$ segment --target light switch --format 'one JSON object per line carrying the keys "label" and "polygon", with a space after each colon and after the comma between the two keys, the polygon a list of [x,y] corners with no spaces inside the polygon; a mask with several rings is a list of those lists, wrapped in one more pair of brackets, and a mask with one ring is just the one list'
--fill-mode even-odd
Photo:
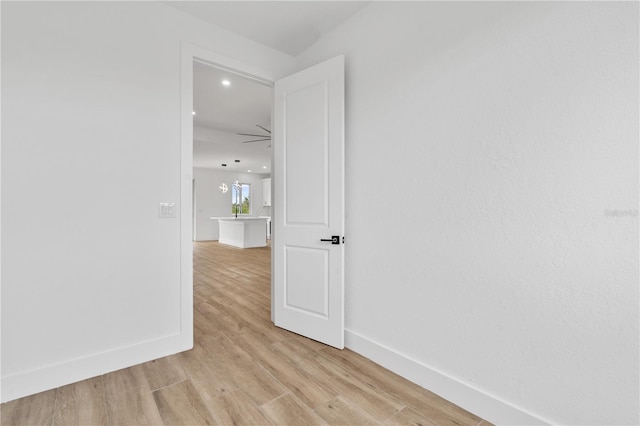
{"label": "light switch", "polygon": [[159,203],[159,217],[162,218],[175,218],[176,216],[176,203]]}

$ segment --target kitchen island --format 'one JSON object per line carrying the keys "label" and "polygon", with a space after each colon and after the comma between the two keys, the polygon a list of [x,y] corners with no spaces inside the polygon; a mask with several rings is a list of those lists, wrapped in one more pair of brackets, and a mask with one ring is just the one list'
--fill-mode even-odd
{"label": "kitchen island", "polygon": [[224,218],[214,217],[210,218],[219,221],[219,243],[242,248],[265,247],[267,244],[267,219],[259,217],[228,217]]}

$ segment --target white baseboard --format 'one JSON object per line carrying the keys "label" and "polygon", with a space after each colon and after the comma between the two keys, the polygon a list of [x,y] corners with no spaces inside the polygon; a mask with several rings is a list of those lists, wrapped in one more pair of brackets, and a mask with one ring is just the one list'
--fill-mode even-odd
{"label": "white baseboard", "polygon": [[129,346],[75,359],[33,370],[13,374],[2,377],[2,402],[9,401],[108,373],[190,349],[193,347],[193,340],[187,335],[178,334]]}
{"label": "white baseboard", "polygon": [[198,235],[196,239],[195,240],[196,242],[207,241],[216,241],[219,239],[217,235]]}
{"label": "white baseboard", "polygon": [[345,346],[354,351],[366,357],[389,370],[431,391],[449,401],[486,420],[498,425],[546,425],[554,423],[543,419],[524,410],[424,364],[350,330],[345,330]]}

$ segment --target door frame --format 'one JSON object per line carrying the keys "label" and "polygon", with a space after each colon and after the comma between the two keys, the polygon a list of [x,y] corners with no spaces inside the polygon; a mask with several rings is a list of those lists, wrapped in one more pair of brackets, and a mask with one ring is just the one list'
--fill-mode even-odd
{"label": "door frame", "polygon": [[[211,51],[188,42],[181,42],[181,81],[180,120],[181,124],[180,145],[180,268],[181,315],[181,330],[188,330],[193,328],[193,244],[192,237],[193,215],[193,191],[192,187],[193,171],[193,63],[196,61],[229,71],[244,77],[273,87],[274,83],[282,75],[244,62],[220,53]],[[271,279],[271,319],[273,322],[273,273]],[[278,214],[272,206],[271,214],[272,220]],[[271,258],[272,267],[274,260],[272,251]],[[273,150],[272,148],[271,160],[273,165]]]}

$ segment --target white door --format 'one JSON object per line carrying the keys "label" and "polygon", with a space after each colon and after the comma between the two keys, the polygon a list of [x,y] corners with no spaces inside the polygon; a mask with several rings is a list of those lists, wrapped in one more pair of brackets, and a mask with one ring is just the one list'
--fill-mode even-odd
{"label": "white door", "polygon": [[274,224],[272,239],[273,261],[273,297],[274,321],[277,326],[338,348],[344,348],[344,70],[344,56],[339,56],[278,81],[274,85],[274,155],[273,170],[274,188],[272,200]]}

